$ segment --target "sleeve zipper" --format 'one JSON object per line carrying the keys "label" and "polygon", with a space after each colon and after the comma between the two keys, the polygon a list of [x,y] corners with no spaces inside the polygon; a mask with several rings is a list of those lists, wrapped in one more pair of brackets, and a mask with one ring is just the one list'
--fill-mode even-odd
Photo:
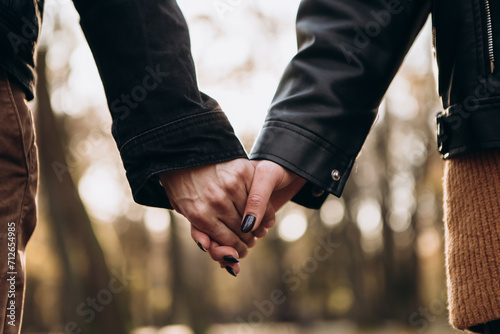
{"label": "sleeve zipper", "polygon": [[484,0],[485,9],[486,17],[486,26],[488,51],[488,55],[490,63],[490,67],[491,73],[493,73],[495,68],[494,62],[495,62],[494,54],[493,41],[493,37],[492,20],[490,6],[489,0]]}

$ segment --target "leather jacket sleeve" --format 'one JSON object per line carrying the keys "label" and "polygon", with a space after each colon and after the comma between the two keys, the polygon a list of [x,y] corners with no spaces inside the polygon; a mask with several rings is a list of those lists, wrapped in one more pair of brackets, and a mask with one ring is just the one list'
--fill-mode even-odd
{"label": "leather jacket sleeve", "polygon": [[286,69],[275,96],[262,130],[249,158],[270,160],[279,164],[306,179],[308,183],[294,199],[298,203],[311,208],[319,208],[328,194],[318,191],[318,187],[337,196],[341,194],[357,156],[375,119],[380,102],[414,40],[430,13],[430,0],[303,0],[298,11],[297,28],[298,52]]}
{"label": "leather jacket sleeve", "polygon": [[135,201],[146,205],[171,208],[169,201],[159,182],[158,174],[164,171],[214,163],[247,157],[229,122],[215,100],[198,91],[194,65],[191,57],[189,35],[185,20],[175,0],[122,1],[118,0],[73,0],[80,15],[82,28],[93,53],[105,90],[113,121],[112,132],[120,152]]}

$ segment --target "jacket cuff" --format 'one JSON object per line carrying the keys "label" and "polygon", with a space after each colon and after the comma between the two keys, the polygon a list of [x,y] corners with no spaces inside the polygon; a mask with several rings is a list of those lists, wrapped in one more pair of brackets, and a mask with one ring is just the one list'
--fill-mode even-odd
{"label": "jacket cuff", "polygon": [[496,148],[500,148],[500,99],[494,103],[480,104],[474,107],[474,110],[470,110],[460,105],[456,105],[437,115],[437,138],[439,151],[445,159],[454,157],[469,152],[481,149]]}
{"label": "jacket cuff", "polygon": [[296,203],[311,208],[320,208],[329,192],[338,197],[341,195],[356,158],[346,154],[331,144],[315,134],[296,125],[279,121],[266,121],[250,156],[251,160],[269,160],[276,163],[309,181],[293,199]]}
{"label": "jacket cuff", "polygon": [[234,133],[233,129],[224,113],[218,110],[187,117],[177,121],[159,126],[143,133],[129,140],[120,147],[120,152],[134,199],[139,204],[163,208],[173,209],[165,192],[159,181],[159,173],[167,171],[217,163],[242,158],[248,158],[242,145]]}

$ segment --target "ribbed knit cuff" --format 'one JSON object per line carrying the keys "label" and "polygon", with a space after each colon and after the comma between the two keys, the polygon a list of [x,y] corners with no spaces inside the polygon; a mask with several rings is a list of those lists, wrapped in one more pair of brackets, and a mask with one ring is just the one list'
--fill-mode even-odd
{"label": "ribbed knit cuff", "polygon": [[450,323],[458,329],[465,330],[475,325],[488,322],[500,318],[500,150],[486,150],[468,154],[445,161],[444,187],[445,191],[444,205],[446,229],[446,255],[450,317]]}

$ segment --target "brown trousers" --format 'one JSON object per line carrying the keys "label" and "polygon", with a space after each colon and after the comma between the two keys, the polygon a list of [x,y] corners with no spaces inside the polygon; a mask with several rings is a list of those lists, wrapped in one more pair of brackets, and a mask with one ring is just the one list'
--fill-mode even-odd
{"label": "brown trousers", "polygon": [[38,178],[38,164],[34,125],[32,114],[26,103],[25,93],[16,85],[11,82],[4,72],[0,69],[0,333],[15,334],[20,333],[23,311],[26,272],[25,263],[25,248],[28,241],[33,232],[36,222],[36,197]]}

